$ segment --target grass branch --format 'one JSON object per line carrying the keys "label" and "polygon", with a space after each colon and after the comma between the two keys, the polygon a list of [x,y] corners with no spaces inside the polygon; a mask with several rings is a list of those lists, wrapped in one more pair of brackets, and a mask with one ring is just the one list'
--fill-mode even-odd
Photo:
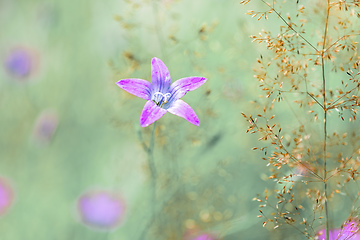
{"label": "grass branch", "polygon": [[323,104],[324,115],[323,124],[323,136],[324,140],[323,151],[323,169],[324,189],[325,201],[324,206],[325,210],[326,234],[326,239],[329,240],[329,229],[328,196],[328,190],[327,167],[327,109],[326,104],[327,106],[326,93],[326,88],[325,65],[326,41],[327,39],[328,27],[330,8],[330,1],[328,0],[327,1],[326,18],[323,39],[323,47],[321,55],[322,82],[322,86]]}
{"label": "grass branch", "polygon": [[274,7],[273,7],[268,3],[263,0],[260,0],[271,8],[271,11],[275,12],[280,19],[293,31],[302,39],[311,47],[318,53],[319,53],[319,50],[305,38],[296,30],[283,18],[279,12],[274,9]]}

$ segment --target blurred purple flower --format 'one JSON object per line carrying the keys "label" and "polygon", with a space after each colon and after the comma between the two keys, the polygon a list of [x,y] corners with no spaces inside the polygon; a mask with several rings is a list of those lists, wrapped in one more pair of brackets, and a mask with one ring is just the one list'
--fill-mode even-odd
{"label": "blurred purple flower", "polygon": [[192,239],[193,240],[216,240],[216,238],[211,235],[207,234],[202,234]]}
{"label": "blurred purple flower", "polygon": [[14,197],[13,191],[10,185],[7,180],[1,177],[0,178],[0,215],[1,215],[5,214],[7,210],[8,210],[12,203],[14,198],[13,195]]}
{"label": "blurred purple flower", "polygon": [[28,49],[23,47],[19,47],[14,49],[13,49],[6,57],[4,65],[6,70],[13,76],[20,79],[23,79],[29,76],[35,69],[35,68],[37,61],[34,54]]}
{"label": "blurred purple flower", "polygon": [[165,64],[160,59],[153,57],[151,64],[151,73],[152,83],[142,79],[123,79],[117,82],[118,86],[131,94],[144,99],[147,100],[140,117],[140,124],[142,128],[148,126],[159,119],[167,112],[169,112],[185,119],[194,125],[199,126],[199,120],[195,112],[187,103],[179,99],[182,97],[188,92],[196,89],[205,83],[207,79],[203,77],[189,77],[180,79],[171,84],[170,74]]}
{"label": "blurred purple flower", "polygon": [[184,239],[189,240],[216,240],[219,238],[215,237],[215,234],[207,232],[204,232],[200,230],[197,228],[194,229],[186,231],[184,235]]}
{"label": "blurred purple flower", "polygon": [[[358,222],[352,220],[350,221],[346,221],[343,226],[339,229],[330,230],[329,233],[329,240],[360,240],[360,236],[359,231]],[[318,232],[319,240],[326,240],[326,231],[327,230],[323,229]]]}
{"label": "blurred purple flower", "polygon": [[79,214],[83,222],[87,225],[94,228],[98,229],[109,230],[114,228],[118,226],[122,221],[124,217],[125,209],[125,203],[120,197],[113,193],[106,191],[91,191],[82,195],[78,200],[77,206]]}
{"label": "blurred purple flower", "polygon": [[37,141],[42,144],[46,144],[49,143],[57,127],[58,123],[58,117],[56,113],[52,110],[44,110],[37,119],[35,125],[33,134],[33,138]]}

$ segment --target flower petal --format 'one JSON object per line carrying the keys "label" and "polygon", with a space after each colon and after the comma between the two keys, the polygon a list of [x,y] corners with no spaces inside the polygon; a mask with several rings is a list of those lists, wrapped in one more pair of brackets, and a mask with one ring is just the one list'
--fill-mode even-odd
{"label": "flower petal", "polygon": [[196,114],[192,108],[185,102],[184,101],[179,99],[180,100],[175,101],[170,108],[169,108],[166,110],[173,114],[183,118],[190,122],[191,123],[197,126],[199,126],[199,120]]}
{"label": "flower petal", "polygon": [[188,77],[177,80],[172,84],[171,84],[170,88],[171,98],[174,100],[176,100],[182,97],[189,91],[195,90],[196,89],[202,85],[207,81],[207,79],[203,77]]}
{"label": "flower petal", "polygon": [[[357,222],[353,220],[349,221],[347,220],[344,225],[340,228],[336,229],[333,229],[329,231],[329,240],[351,240],[360,239],[360,234],[358,234],[359,230],[358,224]],[[317,236],[319,236],[319,240],[323,240],[327,239],[326,236],[326,231],[327,230],[323,229],[317,233]]]}
{"label": "flower petal", "polygon": [[168,111],[158,106],[151,100],[150,100],[148,101],[147,101],[144,107],[140,117],[140,123],[141,127],[146,127],[148,126],[162,117],[162,116]]}
{"label": "flower petal", "polygon": [[151,94],[152,84],[149,82],[145,80],[141,79],[136,79],[132,78],[130,79],[123,79],[117,82],[116,84],[121,88],[129,93],[141,98],[147,100],[151,99]]}
{"label": "flower petal", "polygon": [[171,79],[170,74],[167,67],[166,66],[161,60],[155,57],[152,59],[151,66],[151,75],[153,87],[153,93],[157,92],[166,93],[167,93],[171,83]]}
{"label": "flower petal", "polygon": [[343,225],[340,231],[340,236],[343,236],[339,238],[339,240],[344,239],[360,239],[358,238],[352,238],[356,235],[358,237],[360,236],[357,234],[359,231],[358,223],[357,223],[354,221],[347,221],[344,226]]}

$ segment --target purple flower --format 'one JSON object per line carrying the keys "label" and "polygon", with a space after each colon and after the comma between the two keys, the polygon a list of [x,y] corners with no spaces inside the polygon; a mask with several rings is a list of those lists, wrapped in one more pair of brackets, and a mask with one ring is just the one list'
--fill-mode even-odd
{"label": "purple flower", "polygon": [[11,205],[13,201],[13,191],[7,180],[1,177],[0,178],[0,215],[3,215],[8,209]]}
{"label": "purple flower", "polygon": [[207,79],[203,77],[189,77],[180,79],[171,84],[170,74],[165,64],[160,59],[153,57],[151,64],[151,73],[152,83],[142,79],[122,79],[116,83],[119,87],[136,96],[147,100],[140,117],[140,124],[142,128],[148,126],[159,119],[167,112],[169,112],[185,119],[194,125],[199,126],[199,120],[195,112],[187,103],[180,99],[182,97],[188,92],[196,89],[206,82]]}
{"label": "purple flower", "polygon": [[79,214],[83,222],[87,225],[94,228],[98,229],[109,230],[114,228],[118,226],[122,221],[124,217],[125,209],[125,203],[120,197],[113,193],[106,191],[91,191],[82,195],[78,200],[77,206]]}
{"label": "purple flower", "polygon": [[37,119],[35,125],[33,132],[33,137],[38,143],[43,144],[47,144],[51,141],[52,137],[54,134],[58,125],[58,117],[56,113],[52,110],[44,110]]}
{"label": "purple flower", "polygon": [[[360,240],[360,234],[358,234],[359,230],[358,224],[356,221],[352,220],[344,223],[344,225],[339,229],[330,230],[329,233],[329,240]],[[326,231],[327,230],[323,229],[322,230],[318,232],[319,240],[326,240]]]}
{"label": "purple flower", "polygon": [[216,240],[212,235],[206,234],[202,234],[192,239],[193,240]]}
{"label": "purple flower", "polygon": [[217,240],[216,234],[207,232],[203,232],[196,229],[192,229],[194,230],[188,230],[185,234],[183,239],[186,240]]}
{"label": "purple flower", "polygon": [[6,70],[12,75],[17,78],[22,79],[23,79],[29,76],[34,69],[36,64],[36,59],[33,53],[29,50],[25,48],[22,48],[18,47],[11,51],[6,58],[5,61],[4,65]]}

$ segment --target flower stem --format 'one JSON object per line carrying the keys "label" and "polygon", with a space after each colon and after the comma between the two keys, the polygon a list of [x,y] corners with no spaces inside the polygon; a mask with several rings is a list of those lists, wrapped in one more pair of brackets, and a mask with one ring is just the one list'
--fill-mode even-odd
{"label": "flower stem", "polygon": [[151,190],[150,205],[152,209],[150,215],[150,220],[146,225],[140,235],[139,239],[145,239],[145,237],[149,229],[154,222],[155,216],[157,211],[156,210],[156,183],[157,173],[154,158],[154,153],[155,138],[156,120],[153,124],[153,129],[151,134],[150,141],[148,147],[142,139],[141,131],[139,132],[139,136],[140,140],[142,143],[143,148],[146,152],[148,156],[148,164],[150,172]]}
{"label": "flower stem", "polygon": [[148,156],[148,161],[150,172],[153,191],[152,189],[152,199],[151,201],[154,207],[156,200],[156,183],[157,173],[155,165],[153,151],[154,153],[155,134],[156,124],[156,120],[153,125],[153,128],[150,140],[149,146],[147,150]]}

